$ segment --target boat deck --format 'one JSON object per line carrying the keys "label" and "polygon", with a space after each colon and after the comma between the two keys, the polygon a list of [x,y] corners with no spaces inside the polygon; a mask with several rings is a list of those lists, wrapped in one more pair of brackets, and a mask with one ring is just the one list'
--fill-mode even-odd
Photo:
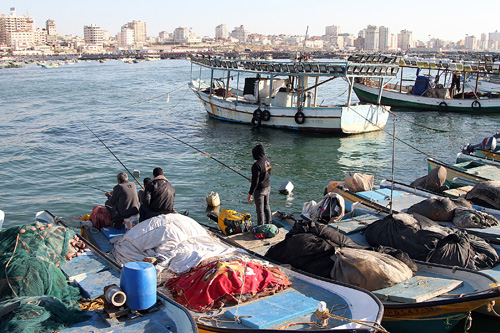
{"label": "boat deck", "polygon": [[[291,325],[293,330],[312,329],[305,325],[297,323],[312,323],[317,320],[315,312],[320,301],[325,301],[332,314],[342,317],[353,318],[352,307],[352,298],[346,298],[342,292],[342,288],[347,288],[330,283],[326,283],[291,271],[283,267],[282,270],[292,283],[291,287],[277,294],[263,297],[247,302],[230,306],[225,306],[218,311],[203,313],[188,311],[201,328],[208,329],[216,325],[223,328],[239,330],[244,329],[278,329]],[[102,250],[108,252],[112,249],[109,239],[122,233],[122,231],[111,228],[98,232],[93,228],[83,227],[85,238]],[[282,230],[272,241],[252,239],[248,234],[232,236],[232,241],[238,240],[248,245],[257,253],[263,253],[271,243],[275,243],[284,238],[286,232]],[[330,317],[327,328],[348,328],[363,327]],[[92,288],[100,291],[104,285],[108,285],[110,281],[103,278],[97,278]],[[372,300],[368,297],[361,297],[359,308],[368,307],[373,308]],[[157,291],[166,293],[166,289],[160,286]],[[362,294],[363,292],[354,289],[354,293]],[[235,320],[235,315],[239,317],[240,324]],[[367,314],[374,311],[370,310]]]}

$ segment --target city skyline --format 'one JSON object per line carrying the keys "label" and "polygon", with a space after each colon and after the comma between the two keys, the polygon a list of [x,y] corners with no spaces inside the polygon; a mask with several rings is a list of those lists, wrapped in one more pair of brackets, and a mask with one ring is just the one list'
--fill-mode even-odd
{"label": "city skyline", "polygon": [[[190,27],[200,36],[214,36],[216,25],[225,24],[231,30],[235,27],[243,25],[252,33],[267,35],[305,35],[308,26],[308,36],[320,36],[325,34],[325,27],[333,25],[340,26],[342,32],[356,34],[368,25],[385,26],[391,29],[394,35],[401,30],[413,31],[416,40],[426,41],[430,38],[437,38],[456,42],[464,39],[466,35],[474,35],[479,39],[482,33],[498,31],[495,8],[499,7],[492,0],[483,1],[479,9],[470,9],[470,2],[460,1],[447,1],[439,2],[423,0],[414,7],[408,10],[405,2],[386,0],[377,2],[361,0],[339,4],[328,1],[301,2],[292,0],[283,3],[255,0],[249,5],[222,0],[216,3],[196,0],[190,1],[188,9],[177,2],[155,0],[144,3],[126,0],[119,3],[91,0],[82,3],[66,2],[51,0],[41,1],[27,0],[7,2],[7,7],[1,9],[0,13],[8,15],[10,7],[15,7],[18,16],[28,13],[35,18],[36,27],[43,27],[47,19],[55,20],[58,34],[83,36],[83,26],[95,24],[113,35],[117,34],[124,22],[139,20],[147,23],[147,36],[157,36],[161,30],[172,33],[175,28],[182,26]],[[482,15],[474,15],[476,10]]]}

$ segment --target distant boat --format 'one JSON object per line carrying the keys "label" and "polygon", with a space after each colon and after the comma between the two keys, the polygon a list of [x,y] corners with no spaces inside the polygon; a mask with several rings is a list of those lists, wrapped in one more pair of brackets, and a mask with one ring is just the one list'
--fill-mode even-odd
{"label": "distant boat", "polygon": [[7,68],[17,68],[24,67],[25,65],[24,63],[16,62],[10,62],[6,65],[2,67]]}
{"label": "distant boat", "polygon": [[[398,72],[397,57],[373,56],[362,56],[350,58],[346,61],[312,62],[302,62],[250,60],[214,58],[191,55],[192,72],[190,86],[192,90],[202,103],[210,117],[222,120],[251,125],[256,128],[260,126],[314,132],[353,134],[381,130],[388,120],[389,108],[376,103],[369,105],[351,104],[353,83],[356,77],[376,77],[383,81],[393,79]],[[341,78],[348,82],[348,88],[344,97],[347,103],[323,105],[324,98],[333,98],[331,81]],[[208,73],[209,81],[202,80],[204,68]],[[196,74],[201,77],[195,80]]]}
{"label": "distant boat", "polygon": [[489,164],[476,160],[467,161],[453,164],[447,164],[431,158],[427,158],[428,168],[429,173],[433,169],[440,166],[444,167],[447,171],[447,176],[445,184],[451,187],[459,187],[465,185],[469,185],[478,182],[488,181],[489,180],[500,181],[500,170],[499,166]]}
{"label": "distant boat", "polygon": [[48,69],[49,68],[54,68],[59,67],[59,64],[55,63],[52,63],[48,64],[41,64],[41,67],[44,68]]}
{"label": "distant boat", "polygon": [[479,79],[477,79],[473,77],[469,77],[467,81],[468,85],[472,87],[477,87],[477,91],[479,91],[485,93],[500,93],[500,78],[497,76],[490,76],[486,77],[479,77]]}

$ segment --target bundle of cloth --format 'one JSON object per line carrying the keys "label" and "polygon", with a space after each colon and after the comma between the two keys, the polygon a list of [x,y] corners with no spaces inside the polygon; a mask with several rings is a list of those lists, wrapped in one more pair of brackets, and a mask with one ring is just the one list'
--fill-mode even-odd
{"label": "bundle of cloth", "polygon": [[406,254],[397,250],[381,247],[375,250],[357,244],[348,237],[333,228],[311,220],[302,221],[298,220],[283,241],[273,246],[267,251],[266,256],[281,263],[290,265],[301,270],[323,277],[350,284],[369,290],[375,290],[385,288],[404,281],[415,275],[417,271],[416,266]]}
{"label": "bundle of cloth", "polygon": [[[409,213],[399,213],[389,215],[369,225],[365,231],[365,238],[371,246],[388,246],[405,252],[413,259],[422,261],[455,266],[477,270],[490,268],[499,263],[499,257],[494,248],[481,238],[470,234],[464,231],[441,226],[436,222],[415,212]],[[427,214],[435,215],[432,210],[428,210]]]}

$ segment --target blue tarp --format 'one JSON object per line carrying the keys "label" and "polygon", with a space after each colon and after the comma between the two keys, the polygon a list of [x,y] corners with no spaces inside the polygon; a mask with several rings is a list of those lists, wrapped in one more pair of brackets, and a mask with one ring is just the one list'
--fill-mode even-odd
{"label": "blue tarp", "polygon": [[425,93],[428,88],[428,78],[425,76],[417,76],[413,89],[413,94],[416,95],[421,96]]}

